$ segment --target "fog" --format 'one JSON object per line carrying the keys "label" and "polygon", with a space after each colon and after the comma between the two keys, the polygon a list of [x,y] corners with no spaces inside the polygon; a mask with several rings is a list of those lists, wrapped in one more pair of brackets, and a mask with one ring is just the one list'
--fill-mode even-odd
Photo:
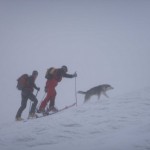
{"label": "fog", "polygon": [[[133,91],[150,85],[150,72],[149,68],[150,60],[150,46],[149,42],[150,36],[150,0],[125,0],[127,1],[109,0],[105,1],[101,0],[44,0],[29,0],[25,1],[15,0],[0,0],[0,78],[0,96],[1,94],[0,116],[1,122],[11,119],[15,119],[16,112],[20,105],[21,98],[20,95],[20,91],[16,90],[17,79],[21,74],[26,73],[31,74],[33,70],[38,70],[39,74],[36,83],[41,89],[37,97],[40,103],[44,95],[44,88],[46,80],[44,77],[47,69],[52,66],[58,68],[65,64],[68,68],[68,73],[72,73],[77,72],[78,76],[75,83],[75,79],[63,79],[57,87],[57,91],[56,104],[58,107],[75,101],[75,94],[76,90],[87,90],[92,87],[104,83],[111,84],[115,89],[109,92],[108,95],[112,97]],[[82,105],[83,97],[78,95],[78,103]],[[75,90],[75,84],[76,83],[77,87]]]}

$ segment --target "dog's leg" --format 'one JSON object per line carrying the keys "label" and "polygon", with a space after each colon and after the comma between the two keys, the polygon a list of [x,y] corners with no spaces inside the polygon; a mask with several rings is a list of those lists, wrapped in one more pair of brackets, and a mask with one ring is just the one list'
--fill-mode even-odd
{"label": "dog's leg", "polygon": [[108,98],[110,97],[105,93],[107,92],[103,92],[104,95]]}
{"label": "dog's leg", "polygon": [[98,101],[100,98],[101,94],[98,94]]}
{"label": "dog's leg", "polygon": [[88,101],[89,100],[91,96],[87,94],[86,94],[84,98],[84,103]]}

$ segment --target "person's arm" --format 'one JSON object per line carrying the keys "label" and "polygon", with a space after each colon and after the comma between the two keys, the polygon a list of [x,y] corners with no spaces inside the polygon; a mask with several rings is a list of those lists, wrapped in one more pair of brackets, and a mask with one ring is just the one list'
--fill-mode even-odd
{"label": "person's arm", "polygon": [[70,78],[78,77],[77,76],[77,74],[75,73],[73,74],[64,74],[63,77]]}
{"label": "person's arm", "polygon": [[33,88],[39,91],[40,89],[40,88],[36,86],[34,79],[32,78],[33,77],[29,78],[29,83],[31,84]]}
{"label": "person's arm", "polygon": [[33,87],[37,90],[39,91],[40,89],[41,88],[37,87],[35,83],[34,83]]}

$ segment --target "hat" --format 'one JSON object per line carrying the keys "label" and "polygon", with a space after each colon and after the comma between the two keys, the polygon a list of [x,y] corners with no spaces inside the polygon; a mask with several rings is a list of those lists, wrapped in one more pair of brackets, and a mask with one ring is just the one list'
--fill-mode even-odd
{"label": "hat", "polygon": [[38,71],[34,70],[32,73],[33,76],[37,76],[38,75]]}
{"label": "hat", "polygon": [[67,65],[66,67],[64,64],[61,68],[66,72],[68,71]]}

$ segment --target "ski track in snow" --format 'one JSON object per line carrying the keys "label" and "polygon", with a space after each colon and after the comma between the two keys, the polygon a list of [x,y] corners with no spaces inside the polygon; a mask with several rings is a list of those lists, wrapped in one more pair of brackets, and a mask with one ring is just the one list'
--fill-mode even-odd
{"label": "ski track in snow", "polygon": [[149,118],[150,114],[150,88],[147,88],[139,92],[131,93],[121,96],[114,98],[104,99],[102,98],[99,102],[93,99],[87,103],[76,107],[76,106],[54,115],[38,119],[32,120],[25,122],[10,122],[0,125],[0,149],[5,150],[14,150],[18,149],[27,150],[46,150],[48,149],[59,150],[63,149],[76,150],[76,149],[81,150],[85,149],[88,150],[96,150],[100,149],[105,150],[150,150],[150,122]]}

